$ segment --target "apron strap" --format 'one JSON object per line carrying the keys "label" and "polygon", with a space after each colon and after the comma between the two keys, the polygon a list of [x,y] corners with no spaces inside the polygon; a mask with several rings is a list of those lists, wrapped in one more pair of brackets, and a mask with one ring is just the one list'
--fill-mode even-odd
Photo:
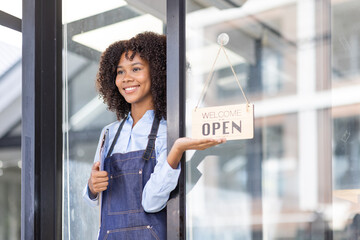
{"label": "apron strap", "polygon": [[150,159],[153,149],[154,151],[155,146],[155,142],[157,135],[158,130],[160,122],[160,121],[155,115],[154,118],[152,126],[151,131],[148,137],[148,142],[147,146],[143,155],[143,159],[147,161],[148,160]]}
{"label": "apron strap", "polygon": [[125,122],[127,118],[127,115],[126,115],[120,124],[118,129],[114,138],[111,146],[107,154],[107,157],[106,158],[110,157],[111,154],[113,150],[119,136]]}

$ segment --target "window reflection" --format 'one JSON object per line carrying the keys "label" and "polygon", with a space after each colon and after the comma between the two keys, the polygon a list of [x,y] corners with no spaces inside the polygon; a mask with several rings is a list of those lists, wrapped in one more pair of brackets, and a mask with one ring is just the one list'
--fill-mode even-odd
{"label": "window reflection", "polygon": [[[22,86],[22,79],[21,75],[22,67],[22,52],[21,45],[22,37],[21,33],[6,27],[0,26],[0,51],[1,55],[0,64],[0,211],[1,215],[0,222],[0,239],[7,239],[11,240],[20,239],[21,211],[21,108],[22,98],[21,94]],[[0,3],[0,9],[5,10],[21,10],[21,5],[16,4],[3,9]]]}
{"label": "window reflection", "polygon": [[[208,47],[216,45],[217,36],[224,31],[230,36],[230,43],[224,47],[233,54],[230,58],[244,90],[251,102],[255,104],[255,136],[254,140],[231,141],[222,146],[204,151],[196,151],[187,155],[187,239],[356,239],[359,221],[360,169],[359,157],[360,153],[360,100],[357,95],[360,90],[359,67],[359,43],[360,29],[352,23],[359,21],[359,14],[355,13],[360,6],[358,0],[332,1],[331,6],[319,1],[272,1],[250,0],[240,7],[223,8],[209,1],[187,0],[187,60],[192,69],[187,72],[187,134],[191,134],[191,111],[196,104],[216,52]],[[238,104],[244,101],[226,60],[219,58],[212,81],[201,107]],[[208,49],[202,54],[193,54],[200,49]]]}
{"label": "window reflection", "polygon": [[63,239],[96,239],[99,227],[98,209],[87,206],[82,197],[82,191],[89,177],[101,129],[108,124],[116,120],[115,114],[108,111],[95,90],[95,80],[101,54],[109,44],[122,39],[127,39],[145,30],[151,30],[159,33],[163,33],[164,25],[162,20],[166,18],[165,11],[165,1],[150,2],[142,4],[131,0],[125,1],[111,0],[103,2],[78,0],[74,1],[63,1],[64,45],[64,60],[63,64],[64,76],[63,115],[64,131],[63,200]]}
{"label": "window reflection", "polygon": [[20,0],[14,0],[12,1],[4,1],[0,2],[0,10],[6,13],[21,19],[22,17],[22,1]]}
{"label": "window reflection", "polygon": [[336,118],[333,120],[334,128],[334,150],[333,154],[334,168],[334,189],[355,189],[359,188],[360,180],[359,181],[360,171],[360,134],[359,136],[360,128],[360,116],[352,116],[350,117]]}
{"label": "window reflection", "polygon": [[334,1],[333,6],[333,17],[334,21],[333,26],[333,78],[335,82],[342,81],[357,80],[360,72],[360,33],[359,28],[353,23],[359,21],[359,17],[356,9],[360,8],[360,3],[357,1],[346,1],[342,3],[339,1]]}

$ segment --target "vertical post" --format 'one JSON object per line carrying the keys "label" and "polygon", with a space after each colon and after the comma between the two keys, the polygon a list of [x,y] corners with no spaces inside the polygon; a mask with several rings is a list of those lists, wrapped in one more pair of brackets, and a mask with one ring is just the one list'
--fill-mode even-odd
{"label": "vertical post", "polygon": [[250,81],[248,81],[248,88],[249,92],[254,93],[258,91],[263,91],[262,74],[262,58],[263,60],[262,54],[263,50],[262,43],[261,39],[255,39],[254,42],[254,54],[255,62],[254,64],[250,64],[250,69],[249,73],[250,77],[249,76]]}
{"label": "vertical post", "polygon": [[[168,151],[170,150],[173,144],[176,139],[185,135],[185,49],[185,20],[186,10],[185,6],[186,2],[185,0],[167,0],[167,74],[167,123],[168,139],[167,141]],[[181,174],[179,180],[179,184],[173,195],[175,195],[169,201],[167,207],[167,240],[184,239],[186,238],[185,212],[186,214],[185,205],[185,158],[183,157],[181,161]]]}
{"label": "vertical post", "polygon": [[[332,108],[320,109],[317,114],[318,136],[318,171],[317,173],[319,177],[317,186],[318,188],[318,201],[320,206],[324,206],[328,210],[332,209],[333,203],[333,181],[332,146],[333,132],[332,128],[333,120],[331,112]],[[331,51],[332,47],[331,36],[331,2],[324,0],[316,1],[316,40],[316,69],[319,69],[316,73],[317,85],[317,91],[323,91],[331,88],[332,79],[331,78],[332,70]],[[333,224],[332,220],[329,221],[325,219],[324,228],[322,231],[322,238],[330,240],[334,239],[333,232],[328,228]],[[327,100],[331,103],[331,96],[329,96]],[[333,219],[332,215],[329,219]]]}
{"label": "vertical post", "polygon": [[62,49],[62,31],[61,0],[23,0],[23,15],[22,28],[23,32],[22,97],[22,172],[21,189],[22,193],[21,202],[21,240],[44,239],[62,239],[62,131],[62,59],[61,55]]}
{"label": "vertical post", "polygon": [[[320,91],[331,89],[331,69],[332,71],[331,62],[331,2],[324,0],[316,1],[316,12],[318,13],[316,17],[316,31],[317,35],[316,50],[316,69],[318,69],[316,74],[317,82],[317,90]],[[331,205],[333,196],[332,192],[333,188],[332,183],[333,182],[332,177],[332,122],[331,109],[328,108],[319,110],[317,114],[318,120],[318,134],[319,150],[318,157],[319,161],[318,174],[319,178],[318,187],[319,203]],[[329,96],[327,100],[331,103],[331,96]]]}
{"label": "vertical post", "polygon": [[[304,110],[300,109],[298,113],[298,137],[299,167],[299,205],[301,210],[313,211],[317,209],[318,199],[318,194],[317,190],[318,182],[318,150],[317,131],[318,127],[317,122],[317,109],[315,107]],[[297,1],[297,38],[299,42],[297,46],[297,96],[304,101],[308,96],[316,93],[316,50],[315,46],[316,36],[316,20],[315,18],[317,13],[315,8],[316,0],[311,0],[307,1]],[[304,39],[309,39],[309,41],[300,41]]]}

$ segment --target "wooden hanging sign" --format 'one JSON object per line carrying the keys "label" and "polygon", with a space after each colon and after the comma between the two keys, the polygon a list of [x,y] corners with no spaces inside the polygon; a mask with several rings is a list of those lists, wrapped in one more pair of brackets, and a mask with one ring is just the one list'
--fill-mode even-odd
{"label": "wooden hanging sign", "polygon": [[197,139],[212,138],[226,138],[227,140],[250,139],[254,138],[254,104],[241,104],[239,105],[232,105],[215,107],[199,108],[194,109],[192,113],[192,137]]}
{"label": "wooden hanging sign", "polygon": [[[226,138],[227,140],[248,139],[252,139],[254,136],[254,105],[249,102],[243,90],[224,47],[229,41],[229,36],[225,33],[221,33],[218,38],[218,42],[220,46],[214,62],[212,66],[201,94],[198,102],[192,113],[192,137],[196,139],[213,138]],[[212,76],[216,62],[221,51],[223,50],[233,74],[246,101],[246,104],[222,106],[216,107],[198,108],[199,104],[202,100],[206,92]]]}

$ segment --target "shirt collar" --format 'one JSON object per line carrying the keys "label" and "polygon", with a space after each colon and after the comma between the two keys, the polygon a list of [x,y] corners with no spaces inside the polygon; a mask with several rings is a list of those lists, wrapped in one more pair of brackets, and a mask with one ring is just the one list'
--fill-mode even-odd
{"label": "shirt collar", "polygon": [[[154,117],[155,113],[155,111],[153,110],[147,110],[140,120],[139,121],[143,120],[143,119],[147,121],[151,120],[152,121]],[[127,121],[129,121],[132,125],[133,121],[133,120],[131,116],[131,112],[130,111],[127,117]]]}

